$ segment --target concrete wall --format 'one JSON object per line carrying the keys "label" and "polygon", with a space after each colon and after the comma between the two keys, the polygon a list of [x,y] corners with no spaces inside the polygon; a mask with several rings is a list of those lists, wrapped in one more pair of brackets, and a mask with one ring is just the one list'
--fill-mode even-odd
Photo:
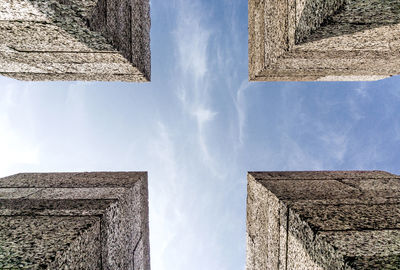
{"label": "concrete wall", "polygon": [[270,269],[283,269],[287,270],[304,269],[317,269],[321,270],[332,269],[400,269],[400,177],[389,173],[376,171],[365,172],[270,172],[248,173],[247,221],[247,270]]}
{"label": "concrete wall", "polygon": [[339,0],[321,1],[317,0],[259,1],[249,0],[249,74],[250,80],[270,81],[279,80],[309,81],[316,80],[376,80],[399,74],[400,70],[400,42],[397,38],[400,34],[400,0],[394,0],[381,1],[377,0]]}
{"label": "concrete wall", "polygon": [[121,173],[113,172],[111,173],[73,173],[51,174],[20,174],[0,179],[0,259],[7,257],[7,264],[15,268],[21,261],[33,269],[101,269],[150,270],[148,217],[147,173]]}
{"label": "concrete wall", "polygon": [[[101,80],[150,81],[150,46],[149,41],[150,21],[149,0],[126,0],[115,6],[115,1],[107,5],[105,0],[65,0],[61,1],[55,0],[2,0],[0,7],[0,74],[22,80]],[[109,9],[101,9],[102,5]]]}
{"label": "concrete wall", "polygon": [[100,219],[96,217],[59,217],[39,216],[35,217],[26,215],[27,216],[0,216],[0,269],[29,269],[64,269],[66,265],[70,265],[77,269],[101,269],[100,223]]}
{"label": "concrete wall", "polygon": [[296,35],[295,38],[295,44],[299,43],[302,41],[315,30],[319,28],[328,18],[337,13],[340,9],[344,7],[346,0],[289,0],[289,2],[295,2],[296,17],[295,30]]}

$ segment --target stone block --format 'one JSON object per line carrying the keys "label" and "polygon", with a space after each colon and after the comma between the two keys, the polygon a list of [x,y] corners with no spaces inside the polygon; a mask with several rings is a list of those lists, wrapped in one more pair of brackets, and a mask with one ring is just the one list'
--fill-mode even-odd
{"label": "stone block", "polygon": [[[0,61],[3,62],[0,74],[22,80],[61,80],[138,81],[142,82],[150,80],[150,13],[148,0],[18,0],[0,0]],[[100,57],[92,57],[96,53]]]}
{"label": "stone block", "polygon": [[25,269],[115,269],[150,269],[149,250],[147,174],[139,172],[101,172],[97,173],[57,173],[19,174],[4,178],[0,178],[0,269],[14,269],[21,267]]}
{"label": "stone block", "polygon": [[343,231],[337,231],[331,232],[327,231],[318,233],[316,238],[329,243],[335,249],[338,254],[342,256],[351,269],[371,269],[394,270],[400,269],[400,230],[393,228],[395,229],[377,230]]}
{"label": "stone block", "polygon": [[320,172],[249,172],[248,177],[247,218],[247,270],[274,269],[296,270],[294,269],[313,270],[347,269],[352,270],[381,269],[400,269],[400,189],[400,176],[380,171],[325,171]]}
{"label": "stone block", "polygon": [[400,70],[399,54],[400,40],[400,0],[286,0],[282,1],[268,0],[249,0],[249,78],[253,81],[315,81],[376,80],[399,74]]}

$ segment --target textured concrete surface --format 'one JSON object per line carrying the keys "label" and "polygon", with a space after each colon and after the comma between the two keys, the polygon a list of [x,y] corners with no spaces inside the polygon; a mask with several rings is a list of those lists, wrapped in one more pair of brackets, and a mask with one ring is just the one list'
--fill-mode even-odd
{"label": "textured concrete surface", "polygon": [[67,265],[75,267],[75,269],[101,269],[100,222],[100,217],[86,217],[28,216],[0,216],[0,269],[15,269],[19,267],[23,269],[59,269]]}
{"label": "textured concrete surface", "polygon": [[400,269],[400,176],[380,171],[323,171],[319,172],[249,172],[248,177],[247,220],[247,270],[276,269],[292,270],[299,269],[317,269],[321,270],[334,269],[362,270],[371,269]]}
{"label": "textured concrete surface", "polygon": [[4,0],[0,0],[0,74],[22,80],[64,80],[139,81],[150,81],[150,13],[148,0]]}
{"label": "textured concrete surface", "polygon": [[150,269],[148,217],[147,173],[135,172],[101,172],[97,173],[56,173],[18,174],[0,179],[0,269],[70,269],[116,269],[143,270]]}
{"label": "textured concrete surface", "polygon": [[400,15],[400,0],[286,0],[282,1],[266,0],[249,0],[249,79],[255,81],[348,81],[359,81],[378,80],[400,73]]}

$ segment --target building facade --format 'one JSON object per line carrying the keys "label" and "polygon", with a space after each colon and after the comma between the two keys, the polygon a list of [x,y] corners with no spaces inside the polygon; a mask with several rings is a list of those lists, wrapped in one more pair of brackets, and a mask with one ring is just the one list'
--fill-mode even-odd
{"label": "building facade", "polygon": [[40,173],[18,174],[0,179],[0,269],[77,269],[110,270],[114,269],[133,270],[150,270],[147,172],[97,172],[95,173]]}
{"label": "building facade", "polygon": [[317,270],[340,269],[354,270],[381,269],[400,269],[400,176],[380,171],[323,171],[321,172],[249,172],[248,177],[247,218],[247,270],[299,270]]}
{"label": "building facade", "polygon": [[254,81],[365,81],[378,80],[400,73],[400,39],[400,0],[304,0],[249,0],[249,80]]}
{"label": "building facade", "polygon": [[149,0],[0,0],[0,75],[22,80],[81,80],[150,82],[150,15]]}

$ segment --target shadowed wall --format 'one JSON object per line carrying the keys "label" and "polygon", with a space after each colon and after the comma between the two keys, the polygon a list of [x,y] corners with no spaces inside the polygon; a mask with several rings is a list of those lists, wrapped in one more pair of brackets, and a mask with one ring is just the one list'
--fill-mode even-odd
{"label": "shadowed wall", "polygon": [[400,40],[396,37],[400,36],[400,0],[347,0],[332,0],[328,1],[312,0],[289,0],[285,1],[263,0],[259,1],[249,0],[249,74],[250,80],[305,80],[375,80],[398,74],[400,69],[399,54]]}
{"label": "shadowed wall", "polygon": [[252,172],[248,174],[247,219],[247,270],[259,270],[263,269],[280,270],[312,270],[344,269],[353,270],[382,269],[400,269],[400,177],[389,173],[378,171],[331,171],[311,172]]}
{"label": "shadowed wall", "polygon": [[48,1],[42,0],[0,0],[0,51],[2,64],[0,70],[2,75],[24,80],[94,80],[107,81],[111,80],[132,81],[150,81],[150,13],[148,0],[120,0],[109,3],[105,0],[52,0]]}
{"label": "shadowed wall", "polygon": [[21,265],[29,269],[93,269],[150,270],[148,214],[147,174],[142,172],[97,172],[95,173],[56,173],[18,174],[0,179],[0,269],[16,269]]}

